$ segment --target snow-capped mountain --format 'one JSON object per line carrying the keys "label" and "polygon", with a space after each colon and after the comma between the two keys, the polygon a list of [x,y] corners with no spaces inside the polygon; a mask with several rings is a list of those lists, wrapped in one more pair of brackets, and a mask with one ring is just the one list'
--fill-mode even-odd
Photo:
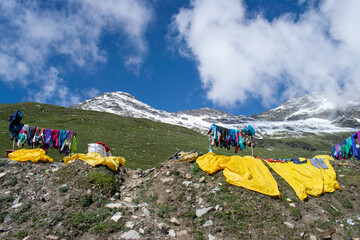
{"label": "snow-capped mountain", "polygon": [[152,120],[181,126],[205,133],[213,123],[228,128],[239,129],[251,124],[260,135],[266,134],[271,135],[279,133],[329,132],[350,131],[360,127],[360,103],[353,103],[343,110],[337,110],[334,104],[325,98],[312,94],[305,95],[291,100],[276,108],[251,117],[241,115],[235,116],[222,111],[208,108],[204,108],[196,110],[186,110],[175,113],[171,113],[156,109],[136,99],[136,97],[124,92],[109,92],[70,107],[104,112],[108,112],[123,116],[138,118],[144,118]]}

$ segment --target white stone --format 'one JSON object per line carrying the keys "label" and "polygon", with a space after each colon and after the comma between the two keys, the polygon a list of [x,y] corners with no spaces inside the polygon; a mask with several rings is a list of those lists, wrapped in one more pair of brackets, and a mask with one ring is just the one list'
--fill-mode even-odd
{"label": "white stone", "polygon": [[19,203],[15,204],[11,207],[13,208],[17,208],[23,205],[21,204],[23,203]]}
{"label": "white stone", "polygon": [[180,222],[178,221],[179,220],[174,217],[172,217],[170,221],[172,223],[176,225],[180,225]]}
{"label": "white stone", "polygon": [[2,172],[4,173],[0,173],[0,178],[3,177],[8,173],[6,172]]}
{"label": "white stone", "polygon": [[147,207],[148,205],[149,204],[145,202],[143,203],[138,204],[138,207],[141,207],[139,208],[143,207]]}
{"label": "white stone", "polygon": [[199,217],[200,217],[209,212],[213,207],[206,207],[208,208],[196,209],[196,216]]}
{"label": "white stone", "polygon": [[134,239],[140,239],[141,237],[139,233],[134,230],[129,230],[131,231],[126,232],[119,237],[122,239],[129,239],[127,240]]}
{"label": "white stone", "polygon": [[288,222],[284,222],[285,225],[290,228],[294,228],[295,227],[294,224]]}
{"label": "white stone", "polygon": [[221,207],[219,205],[216,205],[215,209],[217,210]]}
{"label": "white stone", "polygon": [[216,237],[210,234],[208,236],[209,240],[216,240]]}
{"label": "white stone", "polygon": [[118,222],[118,220],[122,217],[122,213],[120,212],[119,212],[115,213],[115,214],[112,218],[111,216],[111,220],[115,221],[113,222]]}
{"label": "white stone", "polygon": [[131,229],[133,229],[135,225],[135,223],[131,221],[127,221],[129,222],[126,222],[125,227]]}
{"label": "white stone", "polygon": [[186,197],[187,201],[191,201],[192,197],[190,196],[188,196]]}
{"label": "white stone", "polygon": [[166,177],[168,178],[163,178],[160,180],[164,183],[167,183],[172,181],[175,180],[171,177]]}
{"label": "white stone", "polygon": [[295,207],[295,203],[291,203],[289,204],[291,207]]}
{"label": "white stone", "polygon": [[176,237],[176,234],[174,230],[172,229],[170,229],[168,235],[171,237]]}
{"label": "white stone", "polygon": [[170,189],[166,189],[166,191],[164,192],[168,193],[172,193],[172,190]]}
{"label": "white stone", "polygon": [[313,235],[310,235],[310,240],[317,240],[317,237]]}
{"label": "white stone", "polygon": [[203,202],[203,198],[199,197],[198,199],[198,203],[201,204]]}
{"label": "white stone", "polygon": [[123,207],[123,204],[121,203],[109,203],[111,204],[107,204],[106,207],[111,208],[119,208]]}
{"label": "white stone", "polygon": [[150,218],[151,217],[151,213],[150,212],[147,208],[143,208],[143,214],[144,214],[146,218]]}
{"label": "white stone", "polygon": [[289,198],[285,199],[289,202],[293,201]]}
{"label": "white stone", "polygon": [[195,189],[198,189],[202,186],[198,183],[194,183],[194,185],[193,185]]}
{"label": "white stone", "polygon": [[188,179],[191,179],[192,178],[191,174],[187,173],[185,177]]}
{"label": "white stone", "polygon": [[144,234],[145,232],[146,231],[142,228],[139,228],[139,230],[140,234]]}
{"label": "white stone", "polygon": [[204,223],[203,227],[213,226],[211,225],[213,225],[213,221],[212,220],[208,220]]}
{"label": "white stone", "polygon": [[166,174],[166,175],[170,176],[171,175],[171,171],[167,171]]}
{"label": "white stone", "polygon": [[184,181],[183,183],[186,187],[190,187],[192,185],[192,181]]}
{"label": "white stone", "polygon": [[201,177],[199,180],[200,184],[201,183],[205,181],[205,177]]}
{"label": "white stone", "polygon": [[186,236],[188,234],[187,230],[182,230],[178,232],[177,231],[177,235],[178,237],[182,236]]}
{"label": "white stone", "polygon": [[124,200],[126,202],[131,203],[133,199],[134,198],[129,197],[125,197]]}

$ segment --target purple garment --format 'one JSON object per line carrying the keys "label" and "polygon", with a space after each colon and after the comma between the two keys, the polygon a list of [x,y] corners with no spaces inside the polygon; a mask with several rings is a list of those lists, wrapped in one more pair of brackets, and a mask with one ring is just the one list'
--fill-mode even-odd
{"label": "purple garment", "polygon": [[52,130],[50,129],[45,129],[44,131],[44,135],[45,143],[49,145],[50,148],[53,148],[54,144],[53,146],[52,134]]}

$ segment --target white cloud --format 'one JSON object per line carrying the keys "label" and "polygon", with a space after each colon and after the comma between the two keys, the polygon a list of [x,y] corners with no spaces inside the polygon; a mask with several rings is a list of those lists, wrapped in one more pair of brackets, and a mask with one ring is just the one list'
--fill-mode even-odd
{"label": "white cloud", "polygon": [[218,105],[233,106],[237,103],[244,103],[252,97],[259,97],[265,106],[281,102],[293,96],[314,91],[325,92],[330,95],[345,90],[347,97],[360,99],[360,95],[355,93],[360,82],[360,28],[358,24],[360,20],[360,1],[352,0],[343,1],[324,0],[318,9],[309,9],[296,21],[292,15],[286,14],[270,21],[259,15],[251,19],[245,18],[247,10],[242,1],[238,0],[219,1],[215,0],[192,0],[190,8],[181,9],[179,13],[173,16],[172,28],[177,32],[176,38],[182,52],[186,49],[196,61],[203,85],[207,92],[207,97]]}
{"label": "white cloud", "polygon": [[25,85],[40,83],[39,79],[48,73],[49,69],[66,69],[51,63],[53,59],[60,59],[78,67],[92,69],[95,63],[106,63],[108,53],[100,47],[101,40],[105,34],[119,35],[119,46],[125,46],[121,56],[125,56],[123,64],[131,69],[138,68],[143,63],[143,59],[147,52],[147,45],[145,39],[145,33],[147,29],[147,25],[152,18],[152,10],[141,0],[106,0],[102,1],[92,0],[74,0],[54,2],[9,0],[0,0],[0,31],[1,35],[0,42],[0,80],[8,82],[20,82]]}

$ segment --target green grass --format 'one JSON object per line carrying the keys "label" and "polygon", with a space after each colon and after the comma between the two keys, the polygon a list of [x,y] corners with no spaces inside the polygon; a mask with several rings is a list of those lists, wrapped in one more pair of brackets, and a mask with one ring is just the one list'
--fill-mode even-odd
{"label": "green grass", "polygon": [[[127,160],[125,167],[134,169],[139,168],[146,169],[156,166],[165,161],[173,152],[195,150],[201,153],[208,153],[208,140],[206,136],[185,128],[173,125],[156,122],[150,120],[122,117],[117,115],[87,110],[75,109],[31,102],[12,104],[0,104],[0,152],[5,155],[5,149],[12,149],[12,143],[8,129],[8,117],[18,109],[23,113],[22,123],[41,127],[66,130],[71,129],[77,132],[77,153],[87,153],[87,144],[100,141],[110,146],[113,156],[122,156]],[[281,139],[272,139],[268,137],[256,140],[257,144],[253,155],[265,158],[278,158],[311,157],[318,154],[331,154],[330,150],[332,145],[338,143],[348,137],[350,133],[339,133],[335,134],[325,134],[319,135],[309,134],[305,137],[295,137],[291,136]],[[61,161],[65,154],[59,154],[57,149],[49,149],[48,155],[56,161]],[[234,148],[227,150],[214,147],[214,153],[225,155],[234,155]],[[248,148],[238,154],[242,156],[251,155],[251,149]]]}

